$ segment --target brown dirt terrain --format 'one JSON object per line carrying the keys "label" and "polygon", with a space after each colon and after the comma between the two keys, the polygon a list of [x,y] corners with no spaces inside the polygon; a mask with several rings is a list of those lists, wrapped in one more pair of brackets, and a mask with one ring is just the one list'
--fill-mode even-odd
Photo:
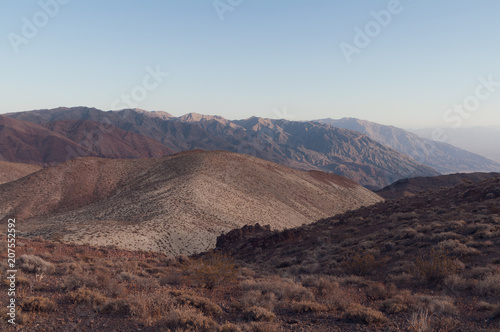
{"label": "brown dirt terrain", "polygon": [[23,177],[42,169],[42,167],[34,165],[28,164],[16,163],[10,162],[0,161],[0,184],[1,184],[16,180]]}
{"label": "brown dirt terrain", "polygon": [[[232,256],[260,275],[275,275],[292,278],[317,287],[345,287],[346,292],[326,292],[315,299],[321,304],[335,303],[336,314],[349,321],[365,323],[360,327],[347,326],[343,331],[359,330],[418,331],[497,331],[500,325],[500,176],[477,183],[468,182],[450,188],[423,193],[362,208],[300,227],[279,232],[257,225],[234,230],[218,238],[217,249]],[[372,316],[373,321],[365,320],[366,316]],[[359,315],[353,315],[354,306]]]}
{"label": "brown dirt terrain", "polygon": [[94,245],[116,245],[125,249],[160,251],[172,254],[191,254],[200,252],[214,246],[216,237],[222,233],[241,226],[258,222],[269,224],[275,229],[294,227],[345,211],[381,201],[379,196],[347,179],[335,175],[300,171],[249,156],[221,151],[209,152],[198,150],[166,157],[142,160],[119,160],[92,158],[79,158],[54,167],[47,168],[17,181],[0,186],[0,219],[14,217],[20,220],[18,231],[27,236],[41,236],[73,243],[86,243]]}

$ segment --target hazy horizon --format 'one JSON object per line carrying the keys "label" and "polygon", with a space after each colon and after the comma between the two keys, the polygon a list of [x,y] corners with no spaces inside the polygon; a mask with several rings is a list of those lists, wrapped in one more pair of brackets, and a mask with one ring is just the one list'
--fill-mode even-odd
{"label": "hazy horizon", "polygon": [[253,116],[299,120],[351,117],[404,128],[500,126],[500,74],[498,70],[498,45],[492,42],[492,33],[500,28],[496,13],[500,3],[489,0],[471,2],[450,0],[434,3],[404,0],[347,2],[315,1],[226,1],[174,2],[150,1],[146,4],[132,1],[82,2],[63,0],[9,1],[0,5],[0,31],[3,36],[0,52],[2,57],[0,86],[3,95],[0,114],[37,109],[82,105],[107,110],[134,107],[168,112],[177,116],[192,112],[241,119]]}

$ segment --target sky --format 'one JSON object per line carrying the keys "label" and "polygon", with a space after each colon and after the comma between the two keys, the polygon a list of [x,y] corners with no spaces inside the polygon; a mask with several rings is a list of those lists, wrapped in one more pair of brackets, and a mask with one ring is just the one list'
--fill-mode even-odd
{"label": "sky", "polygon": [[114,0],[44,0],[36,1],[2,0],[0,6],[0,113],[59,107],[86,106],[109,110],[135,107],[148,110],[165,111],[177,116],[191,112],[224,116],[230,119],[240,119],[255,116],[295,120],[352,117],[408,128],[441,127],[500,126],[500,19],[500,2],[496,0],[399,0],[380,1],[376,0],[152,0],[146,1]]}

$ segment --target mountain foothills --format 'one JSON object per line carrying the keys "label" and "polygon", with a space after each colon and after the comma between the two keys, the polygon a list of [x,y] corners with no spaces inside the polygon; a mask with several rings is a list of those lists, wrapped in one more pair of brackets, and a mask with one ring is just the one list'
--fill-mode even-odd
{"label": "mountain foothills", "polygon": [[259,222],[269,224],[276,229],[293,227],[365,205],[370,205],[382,200],[378,195],[347,179],[336,175],[315,171],[304,172],[246,155],[220,151],[208,151],[195,150],[161,158],[143,159],[119,159],[77,158],[53,167],[46,168],[13,182],[0,185],[0,220],[13,217],[23,221],[19,231],[25,236],[41,236],[48,239],[59,239],[71,243],[85,243],[95,245],[116,245],[122,248],[138,250],[160,251],[175,255],[199,253],[214,246],[216,237],[221,233],[248,224]]}
{"label": "mountain foothills", "polygon": [[[360,132],[368,136],[376,141],[404,154],[419,162],[431,167],[439,172],[447,174],[461,172],[500,172],[500,163],[443,142],[434,141],[428,138],[422,138],[411,132],[395,127],[382,125],[368,121],[351,118],[344,118],[339,120],[329,119],[317,120],[318,122],[328,124],[335,127],[344,128]],[[480,143],[483,147],[487,145],[493,146],[499,140],[483,137],[476,131],[476,136],[468,135],[469,142],[475,142],[476,147]],[[446,131],[446,137],[449,137],[449,131]],[[497,151],[496,146],[490,151]],[[492,153],[488,155],[495,156]],[[472,143],[468,146],[472,147]]]}
{"label": "mountain foothills", "polygon": [[[401,178],[439,175],[437,171],[358,132],[315,122],[299,122],[283,120],[275,120],[253,117],[248,119],[231,121],[218,116],[210,116],[191,113],[180,117],[175,117],[165,112],[150,112],[133,109],[106,112],[92,108],[77,107],[14,113],[6,115],[20,121],[30,122],[52,129],[60,128],[52,122],[82,120],[91,121],[115,127],[125,131],[148,137],[176,152],[195,149],[220,150],[243,153],[302,170],[321,170],[345,176],[365,186],[372,188],[381,188]],[[104,155],[92,143],[99,140],[87,139],[86,149],[100,156]],[[78,142],[83,133],[69,135],[63,130],[58,130],[57,134],[64,134]]]}

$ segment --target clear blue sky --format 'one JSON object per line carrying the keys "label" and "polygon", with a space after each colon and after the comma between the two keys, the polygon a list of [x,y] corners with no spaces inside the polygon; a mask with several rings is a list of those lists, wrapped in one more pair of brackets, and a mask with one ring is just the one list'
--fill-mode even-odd
{"label": "clear blue sky", "polygon": [[[50,3],[57,0],[27,1],[5,0],[0,3],[0,113],[64,106],[91,106],[106,110],[123,105],[115,102],[122,95],[141,88],[149,66],[170,74],[159,84],[147,79],[151,91],[137,102],[137,107],[149,110],[161,110],[180,115],[190,112],[221,115],[232,120],[251,116],[282,117],[298,120],[351,116],[386,124],[410,127],[447,126],[458,123],[457,117],[461,118],[460,126],[500,125],[500,86],[487,96],[483,87],[480,104],[467,114],[449,111],[444,119],[445,110],[473,95],[480,82],[477,78],[492,75],[493,81],[500,82],[500,2],[496,0],[402,0],[385,27],[375,21],[371,11],[387,10],[392,1],[276,0],[219,0],[233,10],[224,12],[222,21],[211,0],[155,0],[145,1],[113,0],[74,0],[62,5],[53,17],[43,13],[41,3]],[[355,27],[363,29],[373,27],[370,44],[352,55],[349,64],[341,49],[341,43],[354,45]],[[29,32],[23,44],[14,35],[23,38],[24,17],[31,24],[38,22],[38,33]]]}

